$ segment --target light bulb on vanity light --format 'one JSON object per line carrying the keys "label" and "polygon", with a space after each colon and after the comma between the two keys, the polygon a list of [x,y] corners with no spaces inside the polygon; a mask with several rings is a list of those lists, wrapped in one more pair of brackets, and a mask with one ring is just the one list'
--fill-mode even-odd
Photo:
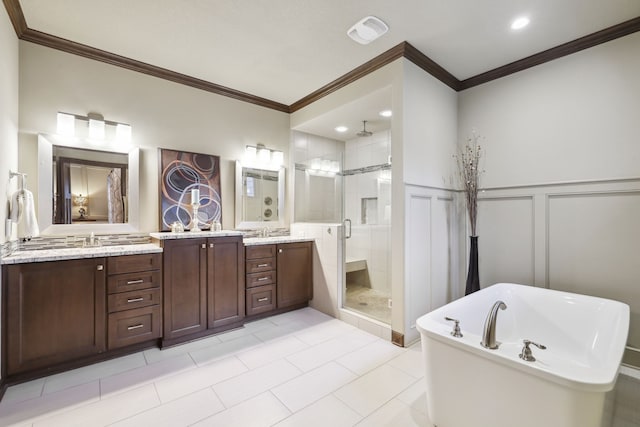
{"label": "light bulb on vanity light", "polygon": [[57,133],[61,135],[68,136],[75,136],[75,116],[71,114],[64,113],[58,112],[57,115]]}
{"label": "light bulb on vanity light", "polygon": [[103,115],[93,113],[89,113],[88,117],[89,119],[89,137],[92,139],[97,139],[101,140],[105,138],[105,123]]}

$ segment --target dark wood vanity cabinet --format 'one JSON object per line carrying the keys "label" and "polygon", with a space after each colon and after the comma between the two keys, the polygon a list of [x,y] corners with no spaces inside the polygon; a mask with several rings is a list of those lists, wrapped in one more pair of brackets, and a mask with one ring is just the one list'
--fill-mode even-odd
{"label": "dark wood vanity cabinet", "polygon": [[162,257],[160,253],[120,256],[107,258],[108,282],[107,288],[108,298],[107,304],[108,314],[108,349],[110,350],[160,338],[162,333],[161,327],[162,323],[161,305],[162,299],[162,274],[161,269]]}
{"label": "dark wood vanity cabinet", "polygon": [[164,292],[163,313],[164,322],[163,346],[167,346],[241,325],[245,315],[244,292],[244,249],[241,236],[229,237],[169,239],[161,241],[164,249],[163,270]]}
{"label": "dark wood vanity cabinet", "polygon": [[3,300],[4,322],[4,337],[5,375],[10,376],[31,371],[44,370],[48,367],[104,352],[106,348],[106,271],[105,257],[62,261],[19,264],[4,266]]}
{"label": "dark wood vanity cabinet", "polygon": [[289,243],[247,246],[246,251],[246,296],[247,316],[266,315],[298,308],[305,306],[312,297],[312,242]]}

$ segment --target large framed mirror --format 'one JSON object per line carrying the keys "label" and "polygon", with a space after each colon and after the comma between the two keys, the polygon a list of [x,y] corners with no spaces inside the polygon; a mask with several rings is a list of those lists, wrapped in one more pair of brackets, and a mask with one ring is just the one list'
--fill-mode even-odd
{"label": "large framed mirror", "polygon": [[98,233],[116,233],[137,232],[139,227],[138,206],[139,148],[98,147],[80,139],[59,136],[40,134],[38,140],[38,219],[42,235]]}
{"label": "large framed mirror", "polygon": [[281,167],[277,170],[269,170],[242,166],[241,162],[236,161],[236,183],[235,187],[236,197],[235,211],[236,215],[236,229],[249,229],[265,227],[284,227],[284,208],[285,168]]}

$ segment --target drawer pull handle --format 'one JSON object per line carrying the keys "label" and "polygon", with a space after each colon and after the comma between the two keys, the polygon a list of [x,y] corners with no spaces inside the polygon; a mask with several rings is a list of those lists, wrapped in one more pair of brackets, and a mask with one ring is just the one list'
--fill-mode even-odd
{"label": "drawer pull handle", "polygon": [[104,267],[104,266],[100,264],[101,265],[97,265],[96,269],[98,270],[96,271],[103,271]]}
{"label": "drawer pull handle", "polygon": [[144,283],[144,280],[142,279],[137,280],[127,281],[127,285],[131,285]]}
{"label": "drawer pull handle", "polygon": [[142,324],[140,324],[136,325],[130,326],[126,329],[129,330],[133,330],[141,328],[145,325]]}
{"label": "drawer pull handle", "polygon": [[144,298],[140,297],[136,298],[127,299],[127,303],[133,303],[137,302],[144,301]]}
{"label": "drawer pull handle", "polygon": [[269,277],[262,277],[257,279],[258,281],[262,281],[269,280]]}
{"label": "drawer pull handle", "polygon": [[266,264],[267,263],[263,264],[258,264],[257,267],[266,267],[270,264]]}
{"label": "drawer pull handle", "polygon": [[260,298],[256,301],[261,302],[268,301],[268,297],[262,297],[264,298]]}
{"label": "drawer pull handle", "polygon": [[212,243],[210,243],[209,246],[209,248],[214,248],[214,244]]}

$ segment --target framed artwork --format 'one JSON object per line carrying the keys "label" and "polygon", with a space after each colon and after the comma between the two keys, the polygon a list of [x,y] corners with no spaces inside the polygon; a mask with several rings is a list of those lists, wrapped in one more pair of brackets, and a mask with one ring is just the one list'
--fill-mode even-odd
{"label": "framed artwork", "polygon": [[220,185],[220,160],[218,156],[165,149],[159,149],[160,198],[160,231],[169,231],[172,223],[180,221],[186,229],[192,228],[193,220],[193,204],[198,202],[197,217],[200,229],[208,229],[214,220],[222,222],[221,196]]}

